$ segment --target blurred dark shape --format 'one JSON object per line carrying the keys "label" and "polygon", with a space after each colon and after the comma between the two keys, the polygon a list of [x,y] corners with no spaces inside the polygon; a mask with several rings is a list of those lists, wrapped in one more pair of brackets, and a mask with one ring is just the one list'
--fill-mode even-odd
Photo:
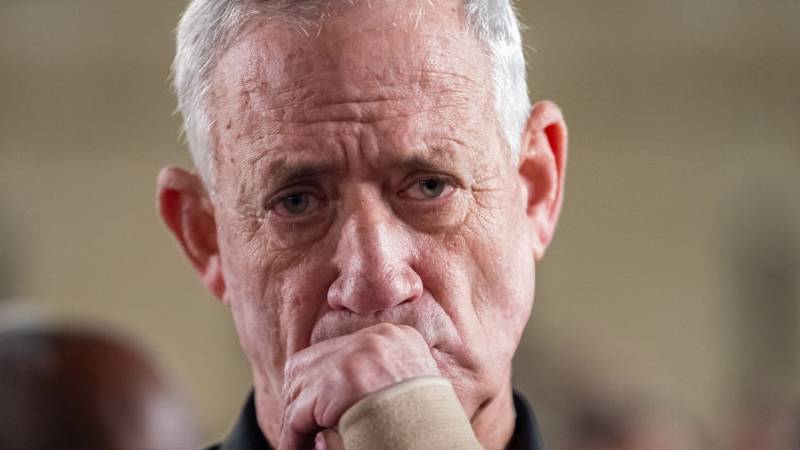
{"label": "blurred dark shape", "polygon": [[678,392],[671,381],[650,369],[643,368],[596,348],[573,346],[561,341],[556,345],[543,336],[526,341],[536,343],[522,346],[526,358],[517,360],[516,369],[527,375],[515,378],[515,384],[527,394],[534,404],[548,450],[732,450],[718,445],[718,432],[694,410]]}
{"label": "blurred dark shape", "polygon": [[198,430],[181,398],[158,370],[146,354],[120,339],[103,334],[73,329],[48,330],[31,327],[0,332],[0,449],[15,450],[180,450],[198,448]]}
{"label": "blurred dark shape", "polygon": [[728,446],[731,450],[800,450],[800,398],[796,397],[791,401],[786,394],[786,390],[781,391],[775,388],[774,392],[753,396],[747,404],[742,406],[730,437],[730,442]]}
{"label": "blurred dark shape", "polygon": [[[794,204],[789,197],[773,187],[760,185],[751,181],[732,209],[726,236],[727,241],[725,259],[734,282],[730,287],[737,319],[732,325],[731,335],[736,339],[737,381],[741,390],[746,391],[754,386],[781,385],[797,379],[800,368],[800,286],[796,279],[800,273],[800,235],[797,231],[799,226],[788,206]],[[769,203],[763,199],[773,199]]]}
{"label": "blurred dark shape", "polygon": [[18,253],[15,247],[15,238],[13,230],[5,220],[4,216],[0,213],[0,303],[4,298],[9,298],[16,294],[19,268]]}
{"label": "blurred dark shape", "polygon": [[568,437],[565,450],[700,450],[709,448],[708,444],[697,426],[688,420],[685,414],[676,414],[663,406],[633,398],[620,398],[612,401],[595,399],[591,401],[585,400],[582,405],[576,405],[571,416],[566,423]]}

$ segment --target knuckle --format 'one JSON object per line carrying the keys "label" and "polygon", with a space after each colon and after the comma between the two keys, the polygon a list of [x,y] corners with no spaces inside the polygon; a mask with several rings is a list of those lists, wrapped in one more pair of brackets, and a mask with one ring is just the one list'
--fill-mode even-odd
{"label": "knuckle", "polygon": [[342,361],[350,374],[358,372],[373,371],[377,367],[384,366],[390,362],[392,350],[390,344],[392,340],[378,334],[367,334],[362,337],[357,344],[348,351]]}
{"label": "knuckle", "polygon": [[387,322],[383,322],[373,327],[374,333],[382,336],[391,337],[396,336],[399,330],[397,326],[393,324]]}
{"label": "knuckle", "polygon": [[381,364],[376,362],[375,359],[363,352],[356,352],[344,361],[340,369],[348,384],[354,398],[357,399],[367,395],[376,389],[376,383],[379,383],[382,376]]}
{"label": "knuckle", "polygon": [[419,345],[423,345],[427,346],[427,343],[421,333],[415,328],[411,326],[407,325],[400,325],[399,328],[403,333],[405,338]]}
{"label": "knuckle", "polygon": [[402,324],[397,326],[398,329],[403,332],[404,335],[415,336],[419,336],[419,333],[416,328],[413,327],[409,325]]}
{"label": "knuckle", "polygon": [[376,353],[380,352],[386,348],[387,340],[384,335],[376,334],[369,334],[364,336],[361,342],[360,349],[370,353]]}
{"label": "knuckle", "polygon": [[343,361],[341,369],[347,380],[357,381],[360,377],[365,367],[365,358],[357,353],[354,353],[348,358]]}

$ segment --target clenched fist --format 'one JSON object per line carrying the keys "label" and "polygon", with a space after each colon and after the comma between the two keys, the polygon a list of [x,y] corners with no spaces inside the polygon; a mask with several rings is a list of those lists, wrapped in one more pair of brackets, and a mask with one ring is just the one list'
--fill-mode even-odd
{"label": "clenched fist", "polygon": [[421,376],[439,376],[440,372],[426,342],[416,329],[408,326],[383,323],[343,336],[336,337],[313,345],[291,356],[286,362],[283,395],[285,403],[279,450],[298,450],[311,448],[316,434],[323,430],[334,429],[347,409],[366,396],[404,380]]}

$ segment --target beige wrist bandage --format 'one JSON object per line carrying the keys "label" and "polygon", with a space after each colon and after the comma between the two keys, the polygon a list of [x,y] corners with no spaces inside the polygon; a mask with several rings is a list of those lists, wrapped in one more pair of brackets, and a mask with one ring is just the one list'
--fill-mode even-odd
{"label": "beige wrist bandage", "polygon": [[474,435],[472,428],[452,387],[446,379],[438,377],[421,377],[401,382],[366,397],[347,410],[340,420],[339,431],[347,450],[399,450],[403,449],[426,450],[458,449],[477,450],[482,448]]}

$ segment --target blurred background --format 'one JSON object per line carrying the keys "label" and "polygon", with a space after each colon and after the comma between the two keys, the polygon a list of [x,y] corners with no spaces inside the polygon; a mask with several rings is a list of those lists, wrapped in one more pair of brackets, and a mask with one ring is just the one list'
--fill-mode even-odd
{"label": "blurred background", "polygon": [[[518,5],[526,24],[532,98],[554,100],[563,107],[570,129],[570,157],[566,203],[556,240],[538,271],[536,307],[516,360],[515,384],[533,400],[549,447],[553,450],[647,448],[800,449],[800,185],[800,3],[796,1],[525,0]],[[206,441],[217,439],[227,431],[250,388],[250,375],[225,309],[204,290],[158,218],[154,206],[154,180],[160,166],[191,163],[178,138],[178,124],[168,80],[175,26],[186,1],[4,0],[0,3],[0,307],[37,308],[66,321],[96,324],[134,337],[179,385],[197,413]],[[660,436],[671,445],[646,447]]]}

